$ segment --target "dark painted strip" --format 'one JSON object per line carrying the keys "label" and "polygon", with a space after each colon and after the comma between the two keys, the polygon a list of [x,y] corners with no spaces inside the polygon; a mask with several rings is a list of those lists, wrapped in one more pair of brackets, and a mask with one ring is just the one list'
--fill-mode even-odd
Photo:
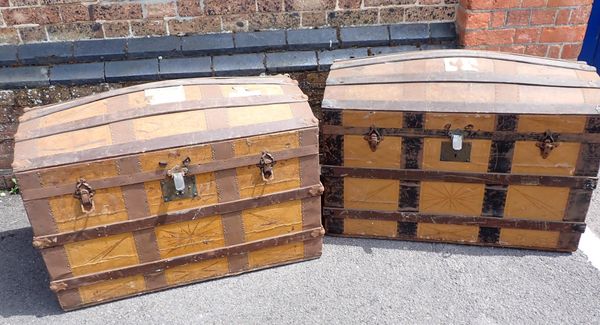
{"label": "dark painted strip", "polygon": [[323,109],[322,112],[322,124],[333,125],[342,125],[342,111],[340,110],[333,110]]}
{"label": "dark painted strip", "polygon": [[484,195],[482,210],[482,216],[501,218],[503,217],[506,200],[507,190],[508,192],[508,186],[498,185],[490,185],[486,184]]}
{"label": "dark painted strip", "polygon": [[342,166],[344,163],[344,135],[322,135],[320,138],[320,157],[321,157],[320,161],[322,165],[333,165]]}
{"label": "dark painted strip", "polygon": [[419,211],[420,189],[420,182],[408,182],[402,181],[400,184],[400,191],[398,209],[400,211],[411,212],[415,212]]}
{"label": "dark painted strip", "polygon": [[479,241],[485,243],[498,243],[500,235],[500,229],[495,227],[480,227],[478,238]]}
{"label": "dark painted strip", "polygon": [[579,222],[573,222],[551,221],[539,220],[517,219],[494,218],[479,216],[463,216],[449,215],[423,214],[410,212],[386,211],[354,210],[324,207],[324,215],[327,218],[343,218],[394,221],[442,224],[449,224],[501,228],[509,228],[548,231],[554,231],[584,233],[586,227],[585,223]]}
{"label": "dark painted strip", "polygon": [[374,169],[332,166],[322,166],[322,177],[329,177],[339,178],[348,177],[356,177],[372,179],[400,179],[409,181],[436,180],[449,182],[478,183],[509,185],[513,184],[524,185],[534,185],[568,187],[592,191],[596,186],[597,178],[589,177],[553,176],[487,173],[454,172],[446,171],[429,170],[389,169]]}
{"label": "dark painted strip", "polygon": [[411,222],[399,221],[397,227],[397,233],[399,237],[405,237],[403,238],[411,237],[409,238],[416,237],[418,224],[415,222]]}
{"label": "dark painted strip", "polygon": [[343,178],[325,177],[321,179],[325,190],[323,194],[323,205],[330,207],[338,207],[340,208],[344,207],[344,182]]}

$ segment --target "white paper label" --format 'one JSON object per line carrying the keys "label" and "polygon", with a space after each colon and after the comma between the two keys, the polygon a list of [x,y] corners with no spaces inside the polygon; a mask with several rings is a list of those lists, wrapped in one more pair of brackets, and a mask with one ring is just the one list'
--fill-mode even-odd
{"label": "white paper label", "polygon": [[472,58],[444,58],[445,71],[449,72],[464,71],[475,71],[475,72],[479,71],[478,67],[478,63],[476,59]]}
{"label": "white paper label", "polygon": [[155,105],[169,103],[178,102],[182,102],[186,100],[186,98],[183,86],[175,86],[171,87],[166,87],[162,88],[148,89],[144,91],[146,98],[150,105]]}

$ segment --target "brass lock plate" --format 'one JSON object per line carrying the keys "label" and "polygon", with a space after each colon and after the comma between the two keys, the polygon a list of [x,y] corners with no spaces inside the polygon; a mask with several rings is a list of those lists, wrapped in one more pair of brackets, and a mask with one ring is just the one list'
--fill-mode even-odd
{"label": "brass lock plate", "polygon": [[462,142],[462,149],[457,151],[453,149],[452,142],[450,141],[445,141],[441,143],[441,148],[440,161],[465,162],[470,162],[471,150],[471,142]]}
{"label": "brass lock plate", "polygon": [[196,197],[198,194],[196,185],[195,176],[191,175],[192,176],[184,176],[185,189],[182,193],[178,193],[175,188],[175,184],[172,178],[164,179],[160,181],[162,193],[163,201],[166,202]]}

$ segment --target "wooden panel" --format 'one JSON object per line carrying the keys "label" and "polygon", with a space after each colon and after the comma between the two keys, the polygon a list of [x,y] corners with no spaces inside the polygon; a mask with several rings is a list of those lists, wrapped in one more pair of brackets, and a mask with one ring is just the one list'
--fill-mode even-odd
{"label": "wooden panel", "polygon": [[39,119],[39,127],[42,128],[48,127],[54,125],[80,120],[97,116],[106,115],[108,111],[107,100],[102,100],[79,106],[72,109],[58,112]]}
{"label": "wooden panel", "polygon": [[282,151],[299,147],[299,135],[297,131],[292,132],[288,132],[271,135],[251,137],[237,140],[233,142],[234,155],[237,157],[259,154],[263,152],[271,152]]}
{"label": "wooden panel", "polygon": [[538,247],[553,248],[557,247],[560,234],[560,232],[550,231],[527,230],[502,228],[500,232],[499,244],[504,245],[509,245],[529,247]]}
{"label": "wooden panel", "polygon": [[344,234],[353,235],[376,236],[393,237],[397,237],[397,221],[392,221],[372,220],[362,219],[346,218],[344,221]]}
{"label": "wooden panel", "polygon": [[371,150],[367,141],[360,135],[345,135],[343,140],[344,166],[351,167],[359,167],[376,168],[380,167],[387,168],[400,168],[401,162],[401,150],[402,138],[389,136],[383,138],[375,152]]}
{"label": "wooden panel", "polygon": [[119,175],[115,160],[105,160],[96,162],[69,166],[65,166],[58,168],[46,169],[39,171],[41,182],[43,187],[49,187],[68,184],[72,184],[74,189],[77,182],[81,177],[87,180],[87,181],[106,178]]}
{"label": "wooden panel", "polygon": [[349,127],[369,127],[373,126],[377,128],[403,128],[403,114],[400,112],[391,112],[369,111],[344,111],[342,117],[342,125]]}
{"label": "wooden panel", "polygon": [[419,212],[424,213],[454,214],[472,216],[479,216],[482,211],[482,207],[485,188],[485,184],[452,183],[448,182],[438,182],[422,181],[421,186]]}
{"label": "wooden panel", "polygon": [[248,96],[269,95],[283,95],[284,91],[280,85],[258,84],[254,85],[250,84],[246,84],[242,85],[223,85],[219,86],[222,94],[225,97],[244,97]]}
{"label": "wooden panel", "polygon": [[102,147],[111,145],[113,142],[111,136],[110,128],[107,126],[101,126],[92,128],[49,136],[37,139],[24,141],[20,143],[25,147],[31,146],[35,147],[34,156],[28,158],[40,157],[58,154],[67,153]]}
{"label": "wooden panel", "polygon": [[164,225],[156,227],[155,231],[159,250],[161,258],[166,258],[194,253],[224,246],[225,242],[223,228],[220,215],[178,223]]}
{"label": "wooden panel", "polygon": [[344,207],[348,209],[371,210],[396,211],[398,207],[400,182],[398,180],[376,179],[367,179],[346,177],[344,180]]}
{"label": "wooden panel", "polygon": [[[190,164],[199,164],[211,161],[213,160],[212,153],[210,145],[199,145],[190,147],[173,149],[147,153],[141,155],[139,159],[140,161],[142,171],[149,171],[169,169],[177,165],[181,166],[183,162],[188,156],[191,160]],[[158,162],[166,162],[168,167],[160,167]]]}
{"label": "wooden panel", "polygon": [[466,242],[478,242],[479,227],[475,226],[453,225],[421,223],[419,223],[417,229],[417,237],[421,239]]}
{"label": "wooden panel", "polygon": [[230,127],[259,124],[262,123],[272,122],[292,119],[293,115],[289,104],[276,104],[272,105],[266,105],[243,107],[226,108],[227,116]]}
{"label": "wooden panel", "polygon": [[556,187],[534,186],[510,185],[508,189],[504,213],[505,217],[542,220],[550,220],[559,221],[563,219],[569,196],[569,188]]}
{"label": "wooden panel", "polygon": [[239,192],[240,190],[240,198],[245,198],[259,196],[300,187],[300,174],[299,169],[300,167],[298,158],[294,158],[288,160],[278,161],[273,168],[273,179],[266,182],[263,180],[259,168],[255,165],[247,166],[236,168]]}
{"label": "wooden panel", "polygon": [[559,145],[551,151],[547,158],[544,159],[541,155],[540,150],[536,145],[539,142],[533,141],[516,141],[515,146],[511,172],[518,174],[547,175],[561,175],[570,176],[574,175],[581,144],[569,142],[559,142]]}
{"label": "wooden panel", "polygon": [[228,261],[226,257],[219,258],[173,267],[165,270],[165,275],[167,282],[169,285],[185,283],[214,277],[227,274],[229,272],[228,267]]}
{"label": "wooden panel", "polygon": [[127,220],[128,216],[121,189],[120,187],[110,188],[97,190],[93,198],[95,206],[95,210],[91,213],[87,214],[82,211],[80,201],[73,197],[73,195],[66,195],[50,198],[49,201],[50,207],[58,229],[62,232],[75,231],[90,227],[112,223]]}
{"label": "wooden panel", "polygon": [[300,199],[294,201],[286,202],[259,208],[244,210],[242,214],[243,227],[246,241],[253,241],[299,231],[302,231],[302,212]]}
{"label": "wooden panel", "polygon": [[462,162],[440,161],[441,149],[442,143],[451,141],[450,138],[446,139],[432,138],[424,138],[423,165],[422,169],[429,170],[455,171],[476,172],[486,172],[488,168],[491,143],[491,140],[466,140],[465,143],[471,143],[471,151],[470,162]]}
{"label": "wooden panel", "polygon": [[92,285],[85,286],[78,288],[83,305],[84,304],[96,302],[124,296],[140,292],[145,290],[145,284],[144,277],[141,275],[140,275],[105,281]]}
{"label": "wooden panel", "polygon": [[267,266],[284,262],[300,259],[304,257],[304,242],[296,242],[289,244],[271,247],[253,251],[248,254],[248,259],[249,267],[252,268]]}
{"label": "wooden panel", "polygon": [[[552,115],[520,115],[517,130],[519,132],[545,132],[546,130],[550,130],[554,133],[581,133],[585,130],[586,116]],[[552,100],[556,96],[551,96]]]}
{"label": "wooden panel", "polygon": [[[147,182],[144,185],[147,196],[149,208],[151,215],[164,214],[169,212],[183,210],[214,204],[218,203],[218,198],[215,177],[214,173],[195,174],[196,186],[199,195],[192,198],[180,199],[167,202],[164,202],[160,185],[160,181]],[[168,179],[165,181],[173,181]]]}
{"label": "wooden panel", "polygon": [[139,262],[133,236],[131,233],[127,233],[107,237],[77,242],[69,243],[64,246],[66,251],[73,275],[77,276],[92,273],[138,264]]}
{"label": "wooden panel", "polygon": [[133,126],[136,139],[141,140],[146,140],[174,135],[196,132],[206,130],[207,128],[206,119],[203,111],[191,111],[187,112],[183,112],[166,115],[160,115],[141,118],[133,120]]}
{"label": "wooden panel", "polygon": [[490,114],[462,114],[440,113],[425,113],[425,129],[445,129],[447,123],[451,125],[451,130],[458,129],[463,129],[468,125],[473,125],[473,130],[489,131],[493,131],[495,127],[495,116]]}

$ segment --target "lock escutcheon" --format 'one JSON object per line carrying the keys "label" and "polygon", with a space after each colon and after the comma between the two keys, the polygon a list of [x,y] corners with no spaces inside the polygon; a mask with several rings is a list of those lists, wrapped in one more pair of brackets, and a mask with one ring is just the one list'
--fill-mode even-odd
{"label": "lock escutcheon", "polygon": [[379,144],[383,141],[383,137],[380,132],[379,132],[375,126],[371,126],[371,127],[368,133],[364,135],[364,139],[367,141],[370,148],[373,153],[377,150]]}
{"label": "lock escutcheon", "polygon": [[257,166],[260,170],[262,179],[266,182],[274,179],[274,174],[273,167],[276,163],[276,162],[273,156],[269,153],[265,151],[266,152],[262,152],[261,157]]}
{"label": "lock escutcheon", "polygon": [[76,198],[80,201],[82,212],[87,213],[92,213],[95,209],[95,205],[93,199],[95,192],[92,187],[88,184],[84,178],[80,178],[77,183],[75,191],[73,195]]}
{"label": "lock escutcheon", "polygon": [[550,130],[547,130],[542,138],[536,145],[540,150],[540,153],[543,159],[545,159],[548,157],[552,150],[553,150],[560,145],[556,142],[554,136]]}

